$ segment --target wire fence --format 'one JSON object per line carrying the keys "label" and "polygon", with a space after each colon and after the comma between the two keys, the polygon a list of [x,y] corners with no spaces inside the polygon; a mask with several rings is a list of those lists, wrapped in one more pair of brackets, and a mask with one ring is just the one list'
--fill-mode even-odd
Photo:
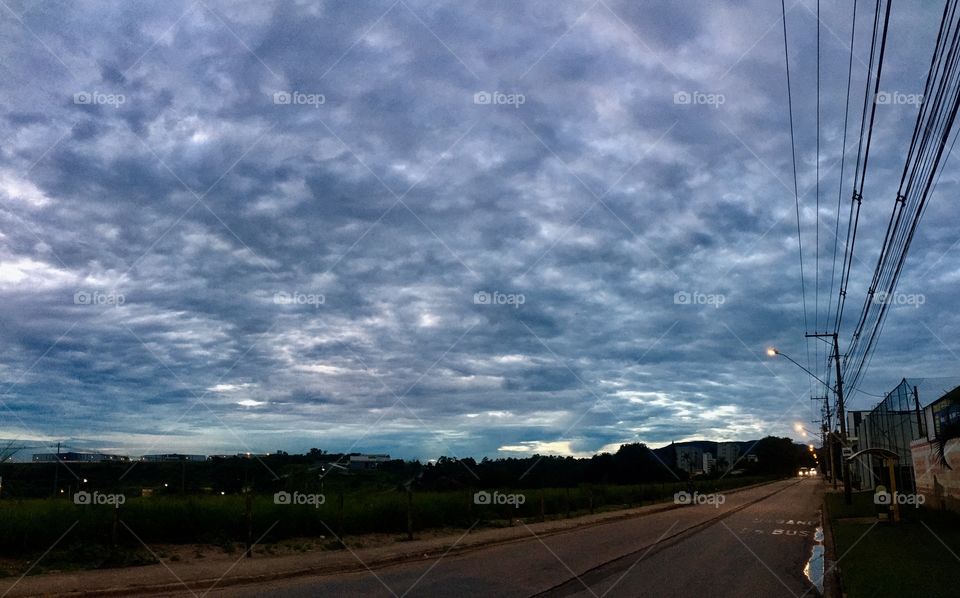
{"label": "wire fence", "polygon": [[[853,417],[856,428],[857,450],[872,448],[889,450],[899,457],[896,472],[898,488],[913,491],[916,486],[913,468],[911,445],[912,441],[928,438],[927,424],[923,412],[923,407],[935,401],[960,385],[960,377],[905,378],[895,387],[869,412],[857,412]],[[852,474],[860,479],[855,480],[861,488],[890,483],[883,458],[877,455],[863,455]]]}

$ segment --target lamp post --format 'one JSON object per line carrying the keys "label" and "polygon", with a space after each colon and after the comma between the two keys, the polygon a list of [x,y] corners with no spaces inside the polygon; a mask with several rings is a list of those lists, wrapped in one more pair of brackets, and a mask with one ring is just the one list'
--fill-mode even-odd
{"label": "lamp post", "polygon": [[[846,446],[847,440],[842,381],[837,333],[828,334],[809,334],[805,336],[827,341],[822,337],[832,337],[832,342],[836,367],[837,384],[833,389],[836,393],[838,402],[837,415],[840,425],[841,448]],[[841,450],[841,460],[842,476],[844,487],[844,499],[846,504],[852,504],[852,490],[849,477],[849,464],[843,456]],[[773,347],[767,348],[767,354],[771,356],[783,356],[806,373],[829,389],[832,387],[789,356]],[[831,471],[833,466],[832,440],[829,444],[830,451]]]}
{"label": "lamp post", "polygon": [[828,384],[811,372],[805,367],[793,359],[788,355],[773,347],[767,349],[767,354],[770,356],[780,356],[784,357],[822,384],[828,388],[830,388]]}
{"label": "lamp post", "polygon": [[[838,339],[838,333],[807,333],[805,337],[818,339],[830,343],[824,339],[830,337],[833,346],[836,376],[837,416],[839,421],[842,445],[842,449],[846,447],[848,442],[845,415],[845,408]],[[841,455],[842,471],[844,486],[844,496],[845,504],[852,504],[852,490],[850,479],[849,462]]]}

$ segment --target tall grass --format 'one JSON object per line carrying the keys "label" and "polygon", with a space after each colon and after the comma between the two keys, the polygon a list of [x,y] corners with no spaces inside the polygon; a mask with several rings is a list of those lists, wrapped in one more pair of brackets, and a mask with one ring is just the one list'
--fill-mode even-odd
{"label": "tall grass", "polygon": [[[114,525],[115,509],[109,506],[76,505],[65,499],[0,500],[0,555],[22,557],[48,548],[66,533],[60,544],[109,544],[116,528],[119,542],[131,545],[143,543],[214,543],[243,542],[248,536],[246,497],[241,495],[200,495],[139,497],[128,498],[119,513],[120,525]],[[676,492],[687,489],[686,482],[637,485],[603,485],[540,489],[476,488],[454,491],[422,491],[413,493],[412,516],[414,530],[442,528],[467,528],[478,522],[482,525],[504,525],[512,519],[554,518],[670,500]],[[338,537],[369,533],[404,533],[407,528],[407,494],[393,490],[364,490],[326,493],[324,504],[318,506],[274,504],[273,495],[252,496],[249,531],[255,541],[268,530],[263,543],[294,537]],[[523,505],[475,505],[474,491],[523,494]],[[699,492],[715,492],[762,481],[761,477],[698,481],[693,487]]]}

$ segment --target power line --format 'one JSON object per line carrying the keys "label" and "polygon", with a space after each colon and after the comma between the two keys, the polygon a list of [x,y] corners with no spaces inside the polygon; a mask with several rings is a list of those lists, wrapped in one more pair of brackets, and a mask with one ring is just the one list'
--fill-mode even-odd
{"label": "power line", "polygon": [[[865,86],[856,164],[855,169],[850,212],[844,256],[844,263],[841,273],[841,283],[834,331],[838,333],[841,325],[852,266],[862,201],[862,197],[876,112],[876,102],[872,101],[879,89],[883,59],[883,49],[881,49],[875,77],[874,94],[870,94],[870,82],[874,78],[872,66],[877,53],[877,38],[879,29],[881,0],[876,0],[869,63]],[[889,0],[883,27],[881,47],[885,47],[890,5]],[[869,126],[867,120],[867,109],[872,104]]]}
{"label": "power line", "polygon": [[871,283],[850,346],[845,365],[849,387],[854,388],[871,361],[875,344],[881,333],[912,242],[930,196],[942,172],[941,166],[949,156],[956,139],[947,147],[960,104],[960,23],[957,19],[957,0],[947,0],[925,85],[922,105],[918,113],[895,201]]}
{"label": "power line", "polygon": [[[817,46],[816,69],[816,176],[815,227],[815,332],[819,332],[819,286],[820,260],[819,256],[820,250],[819,238],[820,204],[820,143],[821,93],[821,43],[820,36],[821,32],[820,7],[820,0],[817,0],[817,10],[816,14],[817,26],[816,42]],[[819,363],[819,345],[814,343],[814,363]]]}
{"label": "power line", "polygon": [[[835,224],[833,258],[832,263],[828,310],[828,317],[832,310],[832,302],[834,290],[837,256],[842,196],[846,156],[847,135],[850,106],[850,96],[856,27],[857,9],[857,0],[854,0],[849,49],[848,72],[846,91],[845,110],[843,130],[843,136],[838,190],[837,213]],[[834,319],[834,332],[837,332],[838,320]]]}
{"label": "power line", "polygon": [[[799,256],[801,287],[804,327],[805,333],[809,330],[805,288],[805,278],[803,264],[803,256],[797,175],[795,134],[792,104],[792,97],[786,17],[785,0],[781,0],[785,64],[791,143],[791,148],[796,215],[797,221],[797,233]],[[806,346],[806,358],[808,369],[810,364],[809,339]]]}

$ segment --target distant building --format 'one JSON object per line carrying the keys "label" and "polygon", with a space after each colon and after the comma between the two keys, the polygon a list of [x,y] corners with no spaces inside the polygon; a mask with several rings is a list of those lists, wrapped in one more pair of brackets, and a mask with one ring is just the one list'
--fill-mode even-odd
{"label": "distant building", "polygon": [[369,455],[357,454],[349,456],[348,468],[356,470],[366,470],[379,468],[380,464],[387,462],[391,460],[389,454],[371,454]]}
{"label": "distant building", "polygon": [[675,445],[676,459],[676,465],[678,469],[691,473],[697,473],[701,471],[703,460],[703,451],[699,447],[688,445]]}
{"label": "distant building", "polygon": [[32,462],[39,463],[52,463],[56,462],[77,463],[82,463],[87,462],[91,463],[110,462],[125,462],[130,460],[128,456],[99,453],[63,452],[59,453],[41,453],[32,455]]}
{"label": "distant building", "polygon": [[725,469],[729,469],[734,467],[740,455],[740,445],[736,442],[720,442],[717,446],[717,451],[716,460],[719,467],[723,467]]}
{"label": "distant building", "polygon": [[179,462],[183,461],[190,462],[202,462],[207,460],[207,455],[187,454],[182,454],[172,453],[170,454],[162,454],[144,455],[139,459],[144,462]]}
{"label": "distant building", "polygon": [[705,473],[709,474],[715,472],[717,465],[717,461],[710,452],[704,452],[702,459],[702,468]]}

